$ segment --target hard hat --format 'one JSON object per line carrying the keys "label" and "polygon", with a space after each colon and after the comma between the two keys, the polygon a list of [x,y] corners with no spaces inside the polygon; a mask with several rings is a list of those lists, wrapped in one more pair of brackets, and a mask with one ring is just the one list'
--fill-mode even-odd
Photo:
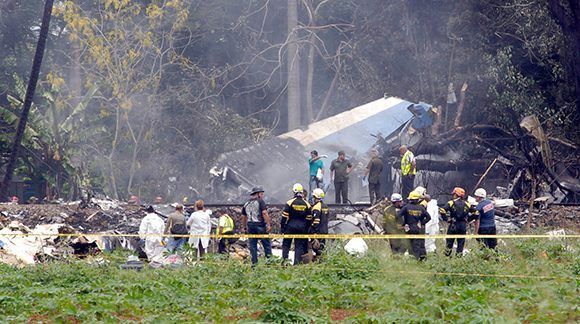
{"label": "hard hat", "polygon": [[482,188],[477,188],[479,189],[476,189],[474,194],[476,197],[485,198],[486,198],[486,190]]}
{"label": "hard hat", "polygon": [[303,186],[299,183],[297,183],[293,185],[292,191],[295,193],[302,193],[303,191]]}
{"label": "hard hat", "polygon": [[322,199],[326,196],[325,195],[324,191],[320,188],[315,188],[312,193],[313,196],[318,199]]}
{"label": "hard hat", "polygon": [[396,193],[393,193],[390,198],[391,202],[398,202],[403,200],[403,198],[400,194]]}
{"label": "hard hat", "polygon": [[427,189],[421,186],[419,186],[413,191],[415,191],[421,195],[422,196],[424,196],[425,195],[427,191],[425,190]]}
{"label": "hard hat", "polygon": [[414,191],[410,193],[407,199],[412,200],[417,200],[421,198],[421,196],[418,192]]}
{"label": "hard hat", "polygon": [[465,197],[465,191],[464,189],[459,187],[455,187],[452,192],[452,194],[456,195],[460,197]]}

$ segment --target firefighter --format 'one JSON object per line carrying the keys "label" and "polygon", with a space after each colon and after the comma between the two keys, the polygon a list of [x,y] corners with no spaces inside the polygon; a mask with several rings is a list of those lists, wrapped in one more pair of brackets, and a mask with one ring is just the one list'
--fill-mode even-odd
{"label": "firefighter", "polygon": [[[293,187],[294,197],[287,202],[283,209],[281,223],[281,229],[283,234],[308,234],[309,230],[312,225],[312,220],[311,207],[303,195],[303,186],[297,182]],[[287,261],[292,242],[294,239],[294,265],[302,263],[302,256],[308,252],[308,238],[302,238],[296,239],[290,238],[283,238],[282,258]]]}
{"label": "firefighter", "polygon": [[[452,200],[448,201],[439,211],[444,221],[448,222],[449,226],[446,234],[465,235],[467,230],[467,223],[473,212],[472,208],[469,203],[465,199],[465,190],[459,187],[455,187],[452,192]],[[452,253],[453,246],[456,239],[454,238],[446,238],[446,255],[450,256]],[[457,238],[457,247],[456,251],[457,255],[462,255],[466,238]]]}
{"label": "firefighter", "polygon": [[[430,221],[431,218],[424,207],[419,202],[421,195],[414,191],[409,194],[408,199],[409,203],[401,208],[398,214],[404,228],[406,234],[411,234],[415,235],[420,234],[425,234],[425,224]],[[425,239],[413,238],[409,239],[415,258],[422,261],[426,258]]]}
{"label": "firefighter", "polygon": [[[383,227],[386,234],[405,234],[404,228],[402,224],[403,222],[401,218],[399,220],[398,213],[403,206],[403,199],[401,195],[397,193],[393,193],[390,198],[391,204],[383,210]],[[403,254],[407,251],[410,251],[409,241],[406,239],[389,239],[389,243],[393,254]]]}
{"label": "firefighter", "polygon": [[[325,194],[323,190],[319,188],[314,189],[312,194],[314,198],[314,204],[311,209],[312,213],[312,225],[310,228],[310,234],[328,234],[328,227],[329,209],[327,204],[323,200]],[[311,241],[312,243],[312,249],[315,254],[317,258],[320,258],[325,247],[326,239],[315,239]]]}

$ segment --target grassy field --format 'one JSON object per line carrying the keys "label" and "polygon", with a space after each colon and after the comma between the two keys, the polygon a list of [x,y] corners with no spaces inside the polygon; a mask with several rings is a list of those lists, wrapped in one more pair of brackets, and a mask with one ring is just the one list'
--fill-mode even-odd
{"label": "grassy field", "polygon": [[[249,265],[210,257],[204,262],[175,269],[120,270],[119,265],[124,255],[119,254],[107,255],[108,264],[99,265],[81,261],[48,264],[20,269],[0,264],[0,322],[95,322],[137,321],[154,322],[186,321],[207,322],[256,321],[317,322],[339,321],[362,322],[578,322],[580,318],[579,305],[579,288],[580,260],[577,241],[568,241],[568,248],[555,241],[528,239],[506,242],[495,256],[476,250],[473,242],[468,242],[473,252],[460,259],[433,255],[421,264],[410,258],[392,258],[384,241],[372,241],[369,254],[359,258],[347,255],[337,248],[333,249],[324,263],[294,267],[283,267],[278,264],[261,265],[253,269]],[[501,275],[545,276],[528,278],[502,277]],[[474,276],[474,273],[500,276]]]}

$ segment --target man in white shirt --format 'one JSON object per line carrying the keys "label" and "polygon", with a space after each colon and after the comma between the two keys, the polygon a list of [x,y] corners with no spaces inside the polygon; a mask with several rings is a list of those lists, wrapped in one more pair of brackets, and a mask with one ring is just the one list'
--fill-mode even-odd
{"label": "man in white shirt", "polygon": [[162,218],[155,213],[153,206],[148,206],[146,210],[147,214],[142,220],[140,225],[138,234],[139,234],[141,238],[145,240],[145,246],[144,250],[150,262],[161,262],[166,248],[162,244],[163,239],[160,235],[164,234],[165,224]]}

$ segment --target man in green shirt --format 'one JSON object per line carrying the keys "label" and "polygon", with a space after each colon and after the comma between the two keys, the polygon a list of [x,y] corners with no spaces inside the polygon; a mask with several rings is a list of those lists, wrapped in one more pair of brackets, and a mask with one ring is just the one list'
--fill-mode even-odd
{"label": "man in green shirt", "polygon": [[383,168],[383,163],[378,156],[378,150],[372,148],[371,153],[371,159],[368,164],[364,176],[366,179],[368,175],[368,185],[369,189],[370,203],[373,204],[380,202],[382,200],[381,185],[380,181],[381,175]]}
{"label": "man in green shirt", "polygon": [[330,179],[334,182],[335,194],[335,203],[340,204],[346,204],[348,201],[348,185],[349,175],[352,170],[352,163],[346,159],[344,151],[338,151],[338,158],[331,163],[330,168]]}

